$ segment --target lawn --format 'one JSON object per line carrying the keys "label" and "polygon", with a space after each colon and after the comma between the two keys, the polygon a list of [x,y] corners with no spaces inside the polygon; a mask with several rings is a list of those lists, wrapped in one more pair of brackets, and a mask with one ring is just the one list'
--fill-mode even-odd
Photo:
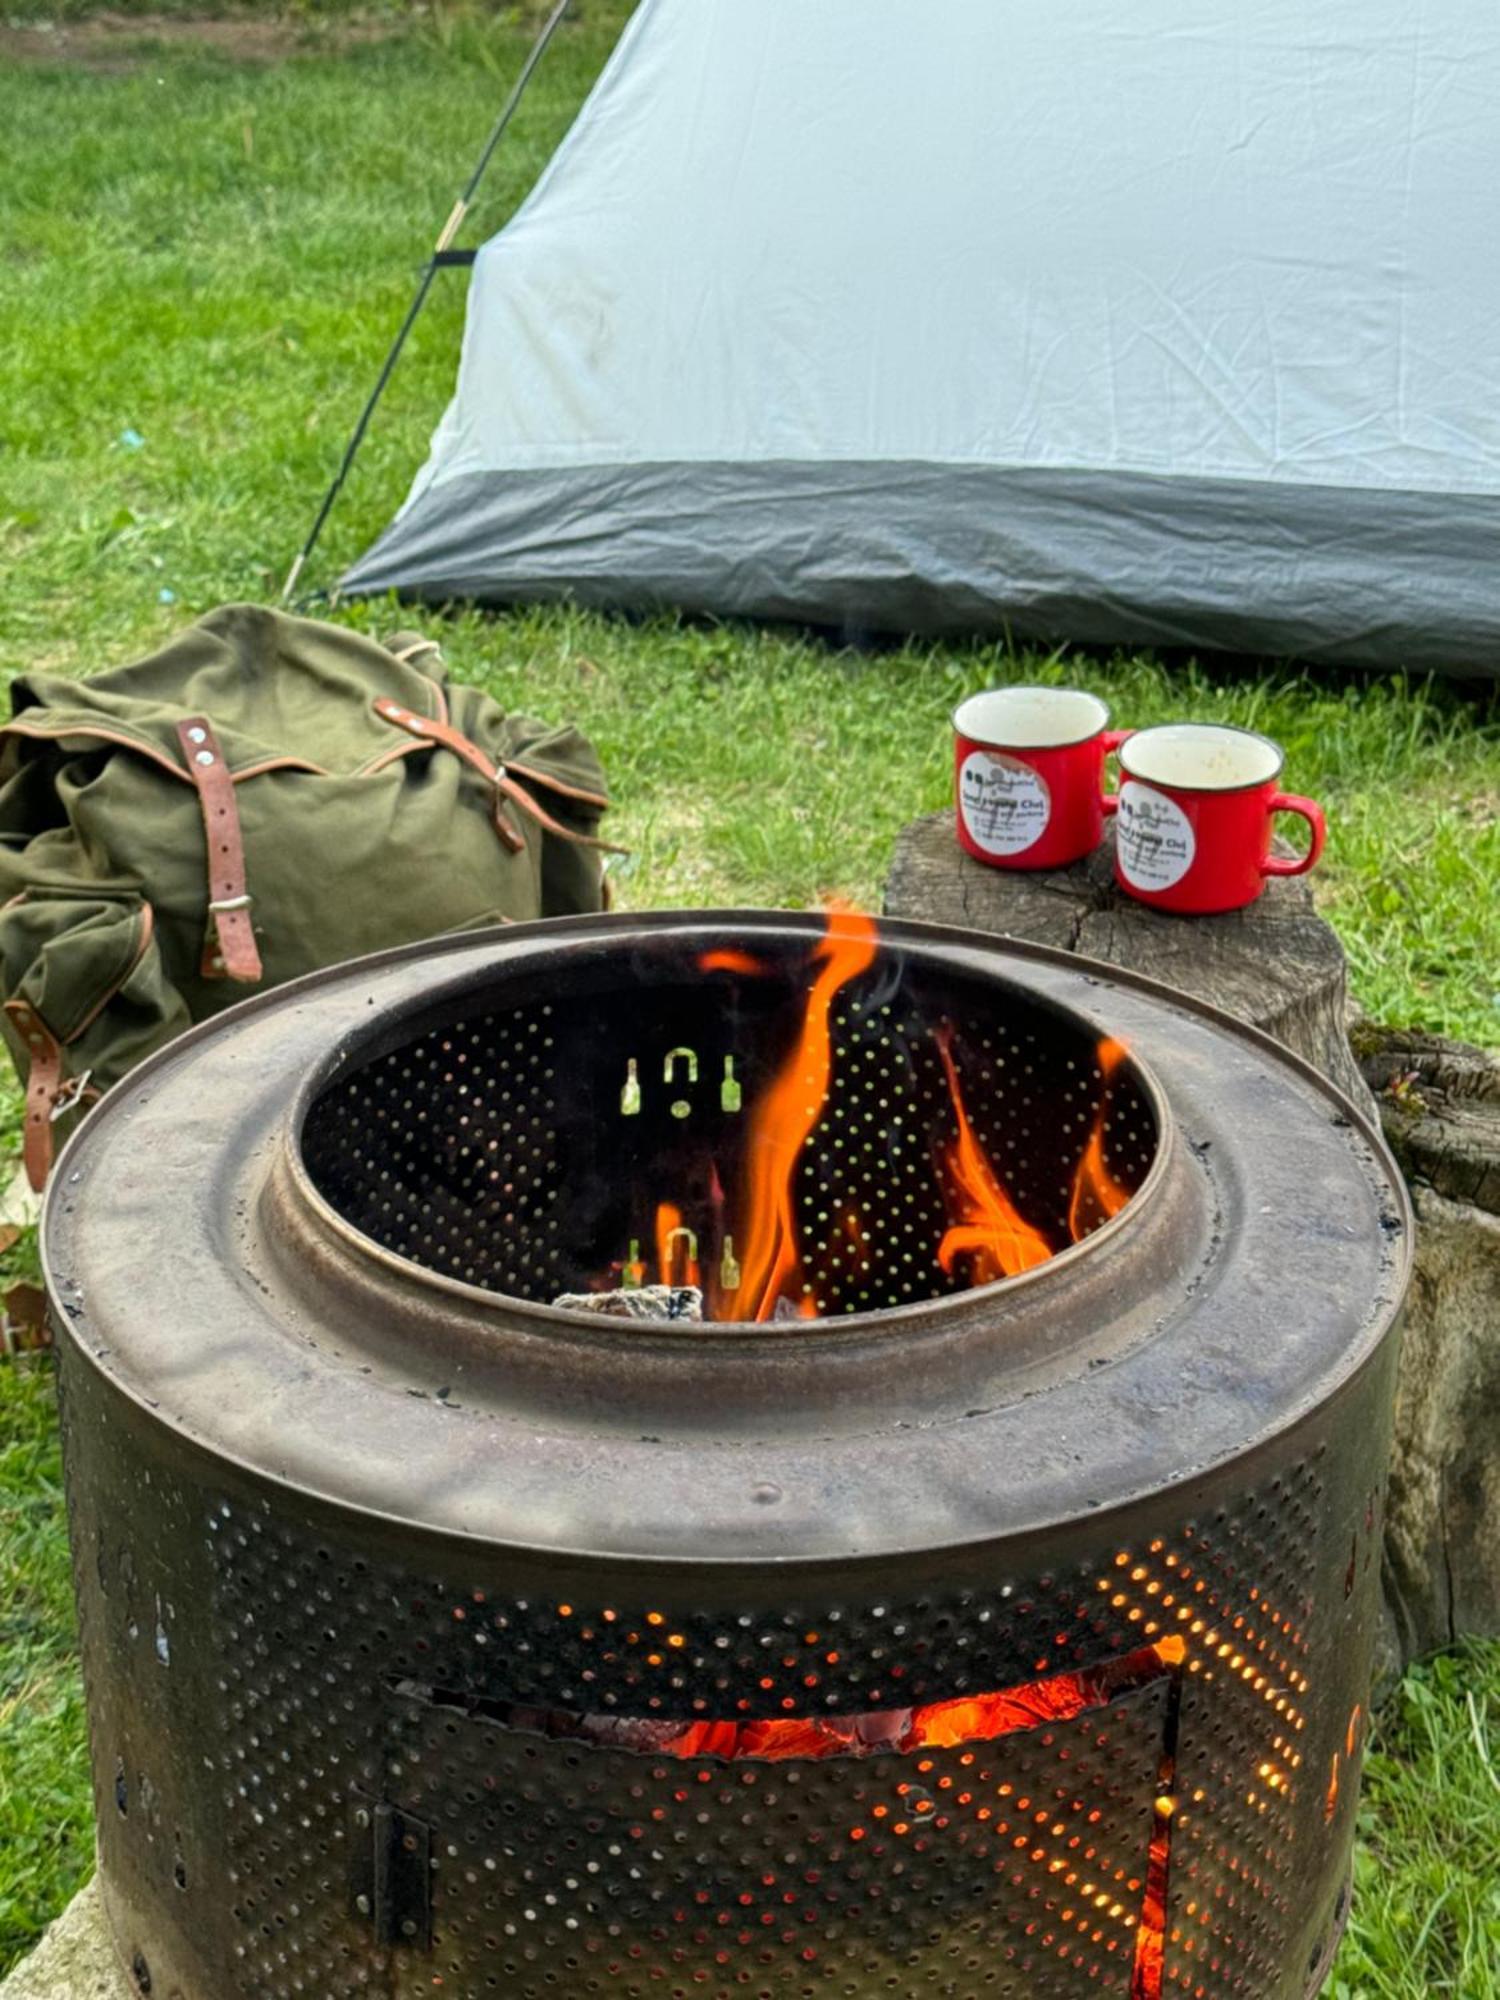
{"label": "lawn", "polygon": [[[7,667],[87,671],[128,660],[213,603],[275,594],[429,247],[525,48],[531,4],[489,21],[450,13],[352,30],[336,16],[221,33],[209,52],[166,20],[68,41],[0,28],[0,113],[7,140],[0,222],[0,655]],[[1266,728],[1288,747],[1288,781],[1325,801],[1333,830],[1319,898],[1346,942],[1358,1001],[1374,1017],[1500,1042],[1500,738],[1492,708],[1439,682],[1302,676],[1290,669],[930,645],[858,654],[798,635],[661,622],[640,627],[559,610],[507,618],[427,618],[459,674],[482,680],[505,703],[576,715],[598,739],[619,795],[620,899],[632,904],[805,903],[831,891],[874,900],[898,825],[947,796],[945,715],[961,692],[1019,675],[1087,682],[1132,723],[1190,712]],[[1329,1993],[1341,2000],[1500,1997],[1500,1756],[1500,1645],[1415,1668],[1385,1713],[1370,1771],[1354,1924]],[[88,1806],[48,1364],[0,1365],[0,1968],[17,1956],[88,1868]],[[325,582],[380,529],[401,496],[450,387],[462,318],[463,277],[443,275],[307,582]],[[545,159],[618,29],[622,0],[581,0],[495,164],[467,239],[476,242],[515,204]],[[337,615],[388,629],[392,608],[358,606]],[[0,1266],[24,1271],[32,1249],[23,1239]],[[0,1131],[15,1152],[14,1101],[6,1097]]]}

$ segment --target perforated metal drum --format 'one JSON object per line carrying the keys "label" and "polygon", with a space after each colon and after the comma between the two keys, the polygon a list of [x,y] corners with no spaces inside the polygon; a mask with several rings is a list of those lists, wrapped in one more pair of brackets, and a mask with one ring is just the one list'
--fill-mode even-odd
{"label": "perforated metal drum", "polygon": [[[1343,1919],[1376,1596],[1381,1491],[1410,1219],[1381,1142],[1331,1089],[1265,1039],[1148,982],[1037,950],[897,923],[842,958],[814,916],[606,917],[523,928],[361,962],[250,1003],[173,1046],[94,1112],[58,1168],[43,1233],[63,1361],[67,1457],[107,1907],[140,1990],[181,2000],[353,1995],[868,2000],[868,1996],[1296,2000],[1316,1991]],[[550,1300],[663,1276],[702,1285],[706,1323],[612,1321]]]}
{"label": "perforated metal drum", "polygon": [[[656,1210],[669,1202],[692,1237],[679,1253],[710,1273],[736,1257],[735,1191],[747,1176],[757,1097],[796,1054],[816,958],[803,937],[758,952],[642,953],[580,967],[565,991],[523,980],[486,1003],[343,1062],[310,1101],[302,1131],[303,1159],[313,1184],[342,1218],[379,1244],[428,1269],[488,1290],[542,1303],[622,1275],[637,1260],[655,1275]],[[979,1149],[1049,1255],[1089,1235],[1110,1216],[1077,1180],[1096,1128],[1103,1172],[1123,1200],[1140,1188],[1157,1154],[1157,1114],[1128,1056],[1115,1069],[1086,1022],[1019,988],[998,999],[993,983],[886,954],[830,998],[832,1060],[808,1142],[798,1149],[790,1190],[803,1268],[794,1296],[822,1316],[872,1311],[958,1292],[973,1281],[965,1258],[940,1264],[936,1253],[963,1199],[952,1188],[956,1091]]]}

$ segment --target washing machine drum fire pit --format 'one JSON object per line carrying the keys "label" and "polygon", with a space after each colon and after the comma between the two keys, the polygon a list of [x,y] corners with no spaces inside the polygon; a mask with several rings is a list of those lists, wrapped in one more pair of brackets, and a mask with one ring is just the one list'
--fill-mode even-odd
{"label": "washing machine drum fire pit", "polygon": [[[592,917],[456,939],[349,965],[250,1002],[149,1062],[92,1114],[58,1167],[46,1215],[105,1905],[126,1968],[155,2000],[445,1999],[848,2000],[923,1994],[965,2000],[1301,2000],[1318,1989],[1344,1918],[1377,1592],[1381,1496],[1410,1220],[1391,1161],[1348,1103],[1267,1039],[1152,983],[1060,955],[918,925],[761,913]],[[553,1300],[662,1282],[702,1292],[704,1319],[624,1320]]]}

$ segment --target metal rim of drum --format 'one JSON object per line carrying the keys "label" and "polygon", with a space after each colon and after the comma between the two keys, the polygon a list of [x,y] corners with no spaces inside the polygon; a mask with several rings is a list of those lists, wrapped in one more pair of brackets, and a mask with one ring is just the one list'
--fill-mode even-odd
{"label": "metal rim of drum", "polygon": [[[527,968],[563,984],[595,954],[816,939],[820,919],[766,911],[568,919],[402,949],[338,968],[243,1004],[146,1063],[93,1114],[58,1163],[42,1226],[53,1308],[67,1339],[155,1419],[262,1477],[407,1525],[567,1555],[720,1563],[871,1557],[1029,1536],[1089,1511],[1093,1519],[1229,1463],[1302,1420],[1376,1355],[1399,1307],[1410,1259],[1410,1206],[1383,1142],[1331,1085],[1268,1038],[1154,982],[1049,950],[914,923],[882,923],[884,949],[1022,988],[1130,1047],[1157,1108],[1163,1142],[1142,1193],[1093,1237],[1025,1275],[953,1297],[785,1329],[628,1327],[476,1290],[391,1257],[341,1223],[310,1187],[294,1138],[311,1075],[391,1010],[452,1008]],[[923,1438],[923,1483],[912,1483],[912,1432]]]}

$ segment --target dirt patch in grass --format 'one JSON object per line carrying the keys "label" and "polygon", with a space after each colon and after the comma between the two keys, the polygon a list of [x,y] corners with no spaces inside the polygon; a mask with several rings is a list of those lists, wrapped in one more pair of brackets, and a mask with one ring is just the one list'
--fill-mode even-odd
{"label": "dirt patch in grass", "polygon": [[0,63],[65,65],[107,74],[126,72],[167,52],[189,54],[210,53],[238,63],[269,64],[309,51],[327,52],[384,39],[410,26],[394,15],[343,15],[314,19],[256,13],[195,16],[145,12],[99,14],[80,19],[20,23],[0,21]]}

